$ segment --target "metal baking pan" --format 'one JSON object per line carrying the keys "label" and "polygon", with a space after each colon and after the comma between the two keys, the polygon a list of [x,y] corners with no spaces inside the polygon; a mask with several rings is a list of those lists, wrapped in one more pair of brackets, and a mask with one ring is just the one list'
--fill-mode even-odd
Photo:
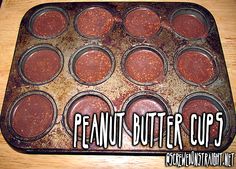
{"label": "metal baking pan", "polygon": [[[170,151],[180,152],[179,147],[169,150],[164,146],[160,149],[157,144],[159,128],[155,126],[155,142],[154,147],[140,145],[132,146],[131,134],[132,127],[130,120],[133,110],[142,114],[141,108],[150,111],[156,110],[165,111],[169,114],[182,113],[185,119],[189,118],[185,111],[189,111],[195,104],[199,106],[199,111],[222,111],[225,123],[222,144],[219,148],[211,145],[207,148],[200,146],[192,146],[189,142],[188,124],[184,122],[181,128],[181,132],[183,140],[183,151],[222,151],[229,147],[235,135],[235,111],[225,61],[215,20],[208,10],[196,4],[190,3],[165,3],[161,2],[150,3],[51,3],[39,5],[29,10],[24,16],[21,22],[3,105],[1,115],[1,130],[4,137],[10,146],[21,152],[34,153],[123,154],[164,154]],[[121,148],[110,146],[105,150],[92,142],[88,150],[83,150],[79,141],[75,149],[72,145],[73,116],[76,111],[91,115],[100,111],[107,111],[111,113],[125,111],[125,117],[123,127],[123,144]],[[167,138],[164,131],[164,143]]]}

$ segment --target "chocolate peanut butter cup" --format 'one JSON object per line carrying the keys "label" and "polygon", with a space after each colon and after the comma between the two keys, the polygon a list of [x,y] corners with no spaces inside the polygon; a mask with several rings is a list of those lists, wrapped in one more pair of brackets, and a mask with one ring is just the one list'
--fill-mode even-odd
{"label": "chocolate peanut butter cup", "polygon": [[197,47],[187,47],[182,49],[181,49],[176,53],[175,58],[175,64],[174,66],[178,76],[183,80],[188,83],[194,85],[198,85],[202,86],[211,84],[212,83],[217,79],[218,75],[218,69],[216,60],[214,60],[212,55],[210,52],[203,48]]}
{"label": "chocolate peanut butter cup", "polygon": [[189,39],[196,39],[203,38],[207,37],[209,29],[209,24],[205,16],[199,11],[195,9],[187,8],[182,8],[177,10],[172,14],[171,19],[171,24],[173,29],[176,33],[182,37]]}
{"label": "chocolate peanut butter cup", "polygon": [[58,36],[64,32],[67,28],[69,23],[67,14],[66,13],[62,8],[54,7],[47,7],[40,9],[34,13],[31,17],[29,21],[29,31],[35,36],[39,38],[45,39],[54,38]]}
{"label": "chocolate peanut butter cup", "polygon": [[80,83],[87,85],[97,85],[102,83],[106,81],[112,74],[114,70],[115,66],[115,60],[111,51],[107,48],[95,45],[88,45],[90,46],[85,46],[80,49],[74,54],[70,60],[69,67],[71,73],[74,78]]}
{"label": "chocolate peanut butter cup", "polygon": [[122,59],[121,63],[121,67],[124,74],[130,81],[139,85],[153,85],[157,83],[160,83],[164,78],[167,72],[167,62],[165,56],[163,52],[153,47],[149,46],[136,46],[132,48],[128,50],[127,50]]}
{"label": "chocolate peanut butter cup", "polygon": [[29,141],[35,140],[39,139],[49,132],[53,126],[56,120],[57,114],[57,110],[56,105],[52,97],[48,94],[44,92],[40,91],[31,91],[24,94],[17,99],[16,100],[11,108],[9,112],[9,128],[12,132],[14,136],[22,140]]}
{"label": "chocolate peanut butter cup", "polygon": [[87,38],[101,38],[108,34],[112,29],[115,21],[112,15],[107,9],[100,7],[91,7],[84,10],[80,13],[77,16],[75,20],[75,29],[76,29],[78,33]]}
{"label": "chocolate peanut butter cup", "polygon": [[132,36],[139,38],[149,38],[154,35],[159,31],[161,26],[160,22],[160,18],[157,13],[152,10],[152,9],[145,7],[137,7],[128,11],[125,16],[123,22],[126,32]]}
{"label": "chocolate peanut butter cup", "polygon": [[[229,123],[228,120],[228,115],[227,111],[224,106],[219,99],[218,99],[213,95],[203,92],[198,92],[190,94],[189,95],[185,97],[181,103],[179,108],[179,112],[182,113],[183,119],[183,128],[188,135],[190,132],[190,123],[191,115],[194,113],[199,116],[200,115],[201,117],[203,113],[211,114],[214,116],[214,120],[217,112],[223,112],[222,116],[224,124],[223,127],[223,137],[227,134],[228,130]],[[215,120],[214,121],[213,123],[210,127],[210,132],[209,134],[211,143],[215,138],[218,138],[219,128],[219,124],[220,123]],[[195,129],[197,132],[198,124],[198,123],[195,123]],[[195,133],[195,137],[197,137],[196,135]]]}
{"label": "chocolate peanut butter cup", "polygon": [[[155,113],[165,112],[166,114],[167,115],[171,113],[171,110],[164,99],[159,95],[155,93],[147,91],[143,91],[135,94],[129,97],[125,102],[121,110],[125,112],[125,120],[124,118],[126,132],[131,136],[132,136],[133,126],[133,114],[135,113],[140,116],[144,116],[147,113],[157,112]],[[157,140],[159,135],[159,121],[157,117],[155,117],[154,122],[154,136],[155,140]],[[163,125],[163,129],[165,132],[165,125]]]}
{"label": "chocolate peanut butter cup", "polygon": [[[74,124],[74,117],[76,113],[79,113],[83,115],[88,115],[89,117],[89,126],[87,130],[86,131],[86,137],[88,137],[90,133],[91,125],[94,113],[95,115],[96,113],[97,121],[98,119],[99,121],[101,112],[113,114],[114,111],[113,106],[110,100],[104,95],[98,92],[92,91],[86,91],[78,94],[73,97],[67,104],[64,110],[63,121],[65,127],[70,135],[72,135],[74,128],[73,130]],[[78,136],[81,137],[82,135],[82,129],[81,125],[78,129]]]}
{"label": "chocolate peanut butter cup", "polygon": [[29,49],[24,53],[23,54],[19,62],[19,73],[22,79],[28,83],[36,85],[41,85],[49,82],[53,80],[58,76],[62,69],[64,60],[62,54],[59,49],[47,44],[43,44],[41,45],[37,45]]}

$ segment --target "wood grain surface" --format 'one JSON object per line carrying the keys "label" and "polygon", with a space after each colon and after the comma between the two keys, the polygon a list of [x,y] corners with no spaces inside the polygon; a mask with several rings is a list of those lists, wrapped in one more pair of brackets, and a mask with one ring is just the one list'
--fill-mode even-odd
{"label": "wood grain surface", "polygon": [[[164,157],[152,156],[153,157],[145,156],[129,156],[81,155],[32,155],[19,153],[12,149],[5,141],[0,132],[0,168],[44,168],[111,168],[162,168],[165,166],[164,161]],[[0,107],[1,109],[4,96],[14,50],[19,28],[20,22],[25,12],[35,5],[47,2],[54,2],[53,0],[3,0],[0,10]],[[231,84],[235,106],[236,98],[236,11],[235,13],[236,5],[236,0],[197,0],[191,1],[201,5],[208,9],[214,15],[219,30],[224,53]],[[236,153],[236,138],[230,147],[226,151]],[[59,2],[61,1],[54,1]]]}

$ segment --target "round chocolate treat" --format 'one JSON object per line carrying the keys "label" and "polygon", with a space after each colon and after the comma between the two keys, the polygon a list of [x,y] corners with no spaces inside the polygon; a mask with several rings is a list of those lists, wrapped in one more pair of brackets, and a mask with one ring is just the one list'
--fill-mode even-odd
{"label": "round chocolate treat", "polygon": [[184,51],[178,56],[176,66],[178,72],[180,76],[182,76],[183,79],[193,83],[196,84],[205,84],[212,80],[215,76],[215,66],[213,61],[212,60],[207,54],[200,51],[189,50],[185,50],[187,51]]}
{"label": "round chocolate treat", "polygon": [[175,31],[180,35],[187,38],[201,38],[206,36],[208,31],[207,26],[196,16],[192,14],[180,14],[176,16],[175,16],[172,21],[172,25]]}
{"label": "round chocolate treat", "polygon": [[[215,105],[210,101],[205,99],[195,99],[188,101],[183,107],[182,112],[183,118],[183,122],[187,130],[190,130],[190,120],[192,113],[197,113],[195,114],[200,115],[203,113],[212,113],[213,115],[217,112],[219,111]],[[215,121],[211,127],[210,125],[210,137],[213,138],[214,138],[218,136],[218,132],[219,124],[216,122]],[[195,125],[195,128],[197,128],[197,125]]]}
{"label": "round chocolate treat", "polygon": [[[135,113],[140,116],[144,116],[146,113],[157,112],[164,112],[167,114],[169,114],[169,110],[161,97],[155,94],[141,93],[137,93],[129,98],[124,105],[123,108],[125,112],[125,118],[124,120],[129,134],[132,135],[133,125],[133,114]],[[158,138],[159,134],[159,120],[156,116],[155,118],[154,127],[154,137],[155,139]],[[164,125],[163,127],[164,131],[165,129]]]}
{"label": "round chocolate treat", "polygon": [[98,46],[85,46],[76,52],[72,57],[70,61],[69,68],[72,75],[77,81],[83,84],[90,85],[97,85],[105,81],[110,77],[114,70],[115,65],[113,55],[111,51],[102,47]]}
{"label": "round chocolate treat", "polygon": [[26,95],[18,100],[15,104],[11,112],[11,126],[15,133],[24,139],[33,139],[38,137],[42,137],[45,133],[45,132],[49,131],[52,126],[55,119],[55,109],[51,98],[51,101],[45,94],[37,93],[32,93]]}
{"label": "round chocolate treat", "polygon": [[111,13],[105,9],[100,7],[92,7],[87,9],[86,9],[76,17],[75,26],[78,32],[83,36],[91,38],[98,38],[103,36],[110,32],[110,31],[112,28],[114,23],[114,19]]}
{"label": "round chocolate treat", "polygon": [[[89,123],[89,127],[86,130],[86,137],[88,137],[90,133],[92,120],[93,118],[91,117],[95,114],[97,115],[97,119],[99,122],[101,112],[106,112],[110,113],[112,112],[111,103],[109,103],[107,99],[103,98],[106,96],[101,97],[97,94],[86,94],[85,92],[81,94],[80,94],[75,97],[69,102],[67,107],[68,107],[66,114],[66,124],[71,133],[72,130],[73,132],[74,118],[75,114],[78,113],[82,114],[83,115],[89,115],[90,118],[88,119]],[[78,129],[78,136],[81,137],[82,135],[82,129],[81,125]]]}
{"label": "round chocolate treat", "polygon": [[133,9],[127,13],[124,21],[124,25],[127,32],[131,35],[135,37],[142,38],[147,38],[157,33],[160,28],[160,19],[158,15],[153,11],[147,8],[141,7],[139,8],[137,8]]}
{"label": "round chocolate treat", "polygon": [[124,68],[127,75],[132,81],[138,84],[144,84],[148,85],[157,83],[164,79],[164,64],[160,55],[157,53],[151,50],[147,49],[138,49],[133,51],[128,54],[124,64]]}
{"label": "round chocolate treat", "polygon": [[34,35],[38,37],[45,38],[55,37],[61,34],[66,28],[68,24],[67,18],[64,13],[60,10],[56,8],[52,8],[46,9],[45,7],[45,9],[38,11],[32,19],[31,24],[31,30]]}
{"label": "round chocolate treat", "polygon": [[63,58],[62,57],[58,52],[51,47],[36,46],[25,53],[22,58],[20,68],[23,75],[26,81],[30,83],[37,84],[42,84],[50,81],[54,79],[59,73],[62,67]]}

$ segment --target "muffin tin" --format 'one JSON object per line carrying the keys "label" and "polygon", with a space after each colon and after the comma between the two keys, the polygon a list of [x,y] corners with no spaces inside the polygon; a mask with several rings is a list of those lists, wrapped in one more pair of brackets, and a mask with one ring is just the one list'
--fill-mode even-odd
{"label": "muffin tin", "polygon": [[[130,117],[133,110],[143,115],[144,111],[165,111],[169,114],[182,113],[184,118],[188,119],[188,112],[197,105],[204,105],[195,111],[222,110],[225,124],[222,146],[215,148],[212,144],[207,148],[200,146],[193,146],[189,143],[188,124],[184,122],[181,127],[181,132],[183,140],[183,151],[222,151],[229,147],[235,135],[235,111],[228,76],[216,23],[212,15],[204,8],[196,4],[188,3],[130,3],[55,3],[43,4],[32,8],[24,16],[21,23],[1,114],[1,130],[4,137],[9,144],[17,150],[30,153],[92,153],[101,154],[105,153],[114,154],[164,154],[170,151],[180,152],[178,146],[169,151],[165,146],[166,135],[164,131],[164,146],[160,149],[156,143],[152,148],[142,145],[132,146]],[[79,141],[77,149],[72,147],[72,127],[71,120],[76,110],[90,115],[92,110],[99,115],[100,111],[107,111],[111,113],[125,111],[123,130],[123,144],[121,148],[109,146],[106,150],[92,143],[88,150],[83,150]],[[157,142],[159,129],[155,127],[155,140]],[[217,124],[212,130],[217,130]]]}

